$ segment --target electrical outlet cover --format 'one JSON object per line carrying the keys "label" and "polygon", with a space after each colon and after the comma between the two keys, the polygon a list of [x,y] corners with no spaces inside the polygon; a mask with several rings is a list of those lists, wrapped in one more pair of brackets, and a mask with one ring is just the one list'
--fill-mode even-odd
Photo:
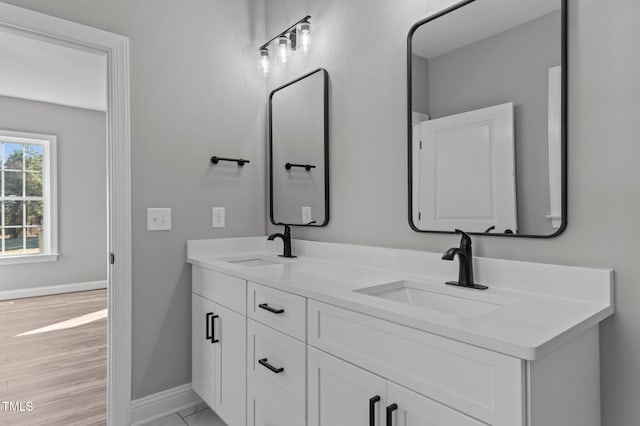
{"label": "electrical outlet cover", "polygon": [[224,228],[225,226],[225,208],[223,207],[213,207],[212,210],[212,227],[215,228]]}
{"label": "electrical outlet cover", "polygon": [[171,208],[147,208],[147,231],[166,231],[172,229],[171,220]]}
{"label": "electrical outlet cover", "polygon": [[304,206],[303,208],[302,206],[302,223],[305,224],[309,224],[312,220],[311,207]]}

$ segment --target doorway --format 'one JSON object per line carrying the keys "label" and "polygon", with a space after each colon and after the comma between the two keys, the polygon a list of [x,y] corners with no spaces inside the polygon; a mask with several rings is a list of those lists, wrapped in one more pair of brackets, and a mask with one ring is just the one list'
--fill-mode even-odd
{"label": "doorway", "polygon": [[[129,425],[131,397],[131,183],[130,156],[129,79],[129,51],[127,38],[100,30],[6,4],[0,2],[0,31],[82,51],[105,55],[106,60],[106,159],[107,213],[106,259],[107,305],[108,310],[106,396],[107,425]],[[49,246],[49,252],[43,254],[55,256],[54,246]],[[36,231],[32,231],[29,238],[34,238]]]}

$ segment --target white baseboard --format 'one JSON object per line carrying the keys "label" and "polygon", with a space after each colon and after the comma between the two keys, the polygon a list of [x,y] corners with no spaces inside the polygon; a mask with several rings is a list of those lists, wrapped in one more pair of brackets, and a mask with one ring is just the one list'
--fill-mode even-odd
{"label": "white baseboard", "polygon": [[183,385],[141,398],[132,401],[131,406],[131,420],[132,426],[139,426],[151,421],[171,414],[184,409],[200,404],[202,401],[192,389],[191,383]]}
{"label": "white baseboard", "polygon": [[107,288],[108,281],[104,280],[99,281],[95,281],[57,285],[18,289],[0,291],[0,301],[43,296],[92,290]]}

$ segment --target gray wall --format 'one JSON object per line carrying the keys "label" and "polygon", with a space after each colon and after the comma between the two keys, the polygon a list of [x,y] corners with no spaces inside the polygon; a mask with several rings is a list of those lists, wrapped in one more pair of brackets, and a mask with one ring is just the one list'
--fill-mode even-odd
{"label": "gray wall", "polygon": [[429,114],[429,100],[430,96],[429,89],[429,62],[427,59],[412,53],[412,109],[413,111],[425,114]]}
{"label": "gray wall", "polygon": [[[185,240],[190,239],[261,235],[265,232],[265,204],[264,137],[266,108],[264,78],[257,68],[257,44],[264,40],[264,21],[262,7],[250,0],[159,0],[58,0],[54,2],[35,0],[8,0],[13,4],[127,36],[131,42],[131,91],[133,198],[133,397],[137,398],[190,382],[191,272],[185,261]],[[169,207],[173,209],[172,232],[146,232],[146,207]],[[234,165],[211,166],[208,159],[213,155],[248,158],[252,162],[241,169]],[[226,229],[211,229],[211,207],[226,207]]]}
{"label": "gray wall", "polygon": [[520,234],[549,235],[555,232],[550,220],[544,216],[550,213],[548,141],[548,69],[561,64],[561,14],[558,10],[511,29],[428,60],[429,95],[429,111],[432,119],[510,102],[515,104],[515,141],[518,226]]}
{"label": "gray wall", "polygon": [[[473,239],[476,253],[482,256],[562,264],[615,268],[617,314],[601,326],[601,346],[603,426],[629,426],[638,424],[640,385],[640,287],[638,265],[640,233],[637,223],[640,216],[640,146],[638,142],[640,101],[640,57],[637,46],[640,35],[640,3],[636,0],[570,0],[569,119],[569,203],[567,231],[557,238],[545,240],[482,237]],[[267,33],[274,33],[307,12],[313,16],[316,29],[313,51],[304,61],[293,61],[286,71],[278,70],[268,83],[271,88],[303,71],[320,65],[328,69],[332,83],[331,180],[338,183],[332,186],[332,220],[327,228],[295,229],[293,236],[304,239],[420,249],[441,252],[459,242],[456,236],[413,233],[407,225],[406,160],[406,34],[413,23],[454,1],[401,2],[390,0],[267,0]]]}
{"label": "gray wall", "polygon": [[58,242],[60,255],[57,262],[9,265],[0,266],[1,290],[13,290],[53,285],[107,280],[106,255],[106,114],[102,112],[0,96],[0,129],[57,135],[58,197]]}

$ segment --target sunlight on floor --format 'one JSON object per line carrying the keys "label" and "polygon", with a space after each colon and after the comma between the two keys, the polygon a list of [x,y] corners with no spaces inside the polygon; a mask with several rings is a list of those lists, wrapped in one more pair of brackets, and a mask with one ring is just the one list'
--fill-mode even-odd
{"label": "sunlight on floor", "polygon": [[31,335],[67,329],[76,327],[90,323],[107,317],[107,308],[102,310],[60,322],[36,329],[13,336],[14,337],[18,337]]}

